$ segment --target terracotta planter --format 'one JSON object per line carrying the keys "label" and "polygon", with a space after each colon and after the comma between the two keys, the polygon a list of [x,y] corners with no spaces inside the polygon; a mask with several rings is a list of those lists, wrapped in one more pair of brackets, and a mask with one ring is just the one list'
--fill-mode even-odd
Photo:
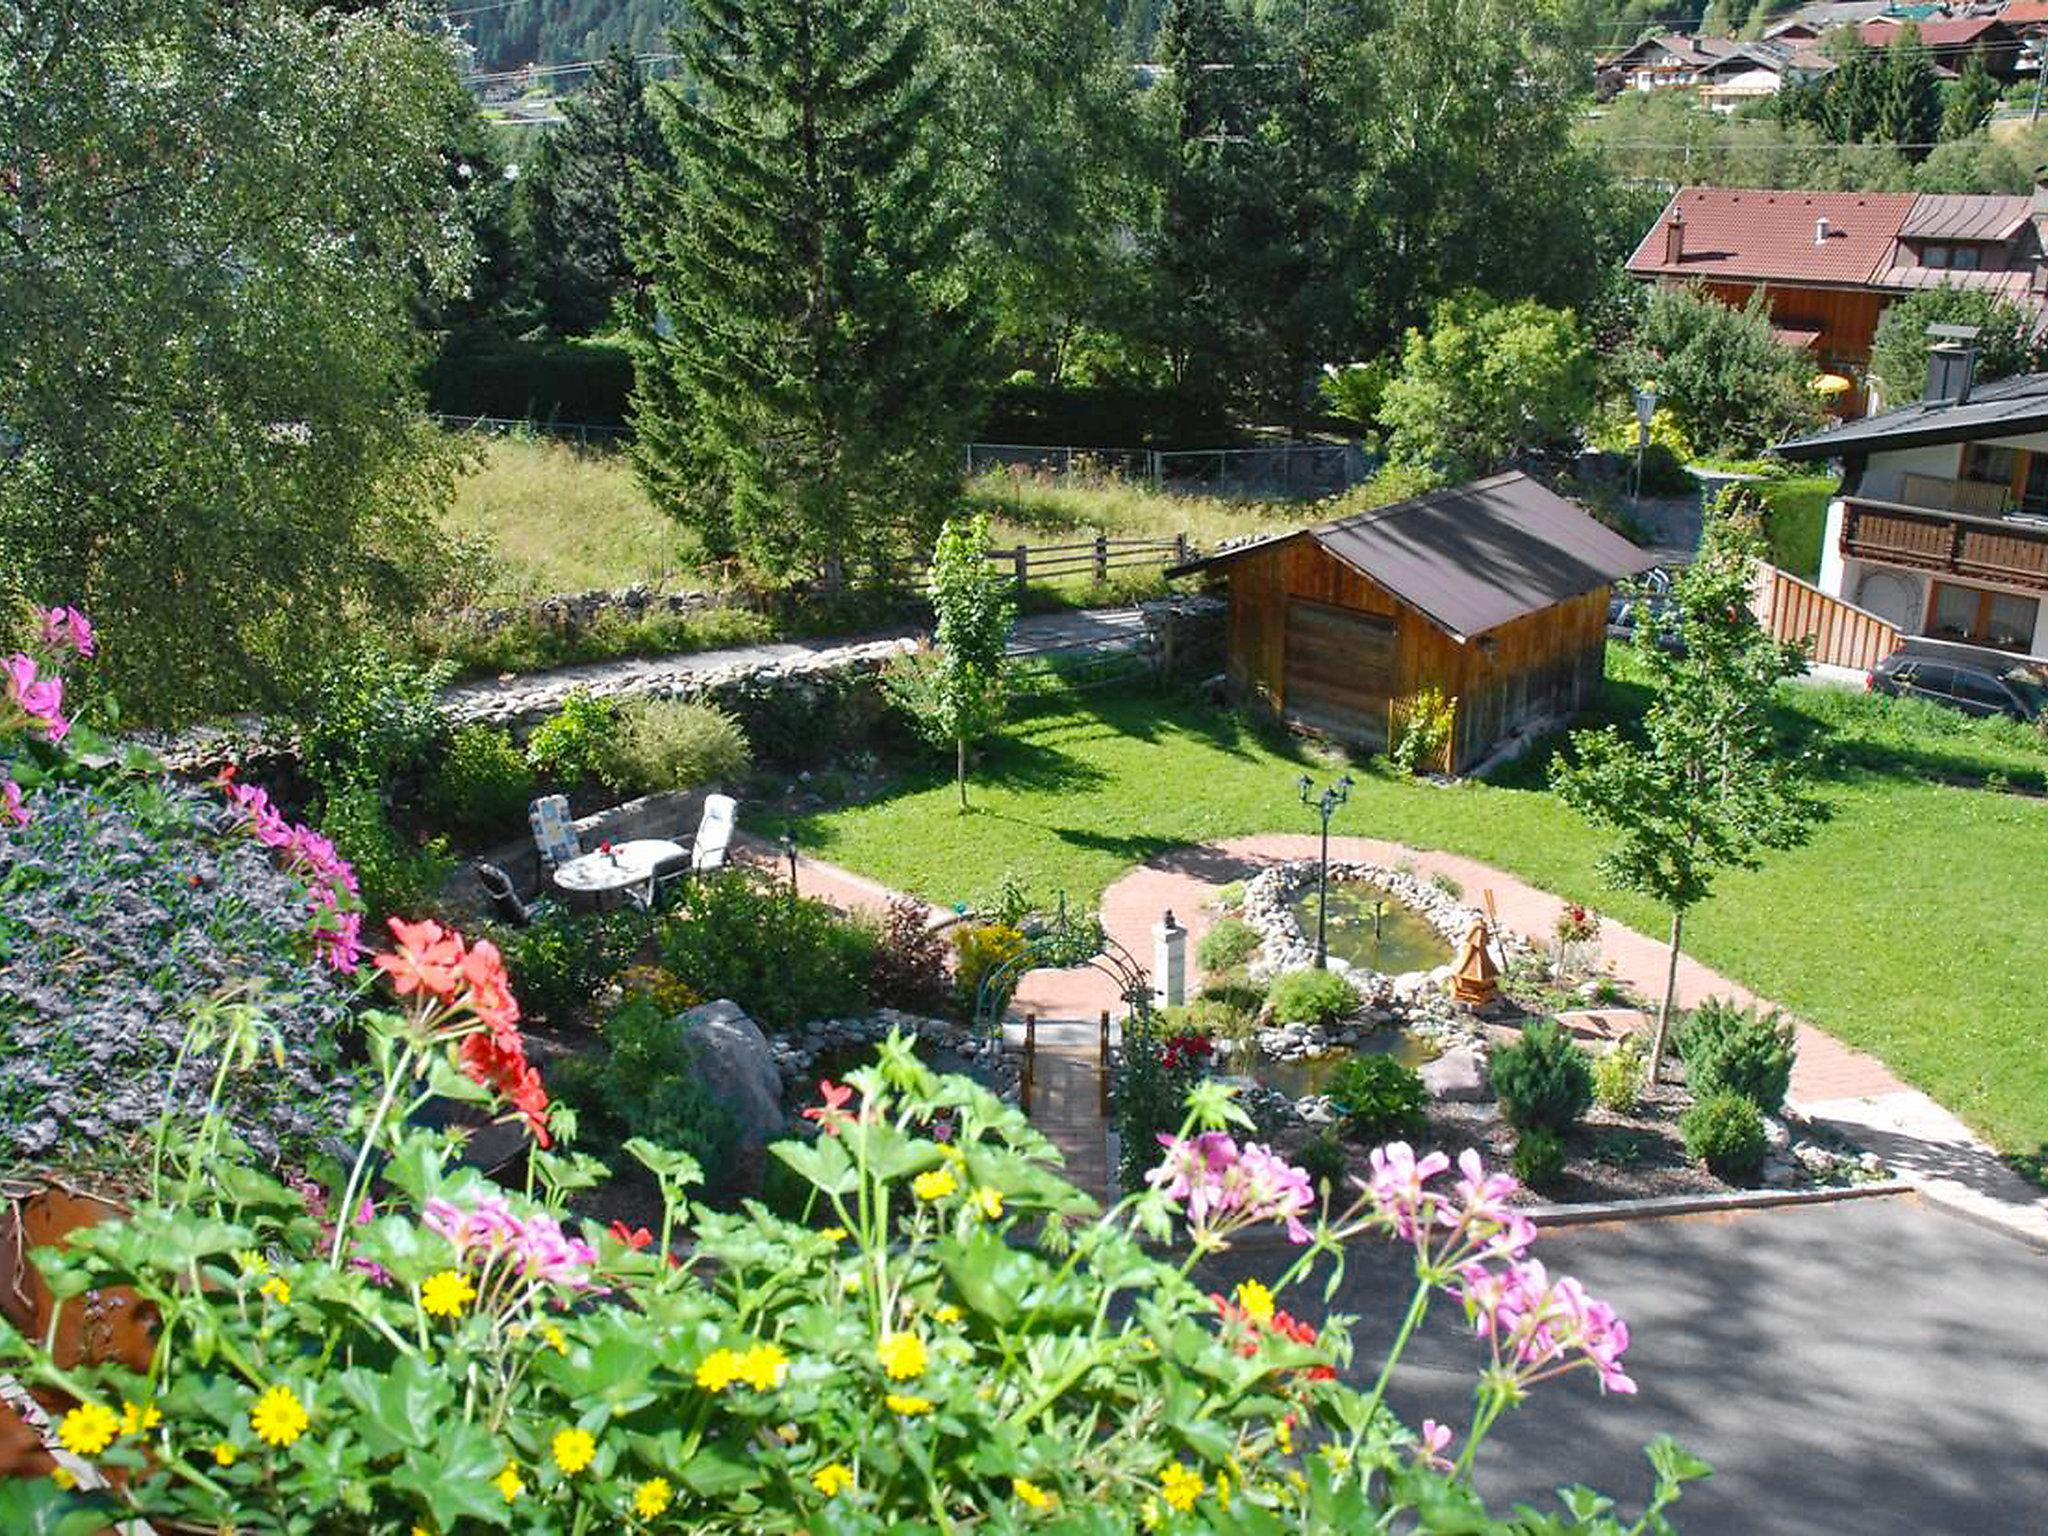
{"label": "terracotta planter", "polygon": [[[4,1192],[5,1203],[0,1205],[0,1314],[27,1337],[42,1339],[49,1331],[54,1301],[28,1256],[36,1247],[59,1244],[67,1234],[122,1213],[119,1204],[68,1188],[39,1185]],[[61,1366],[117,1360],[139,1371],[147,1368],[154,1345],[154,1312],[126,1289],[88,1293],[64,1305],[57,1317],[55,1353]],[[0,1402],[0,1475],[33,1476],[46,1474],[52,1465],[36,1433],[9,1407]],[[37,1400],[55,1414],[66,1405],[53,1395],[37,1392]]]}

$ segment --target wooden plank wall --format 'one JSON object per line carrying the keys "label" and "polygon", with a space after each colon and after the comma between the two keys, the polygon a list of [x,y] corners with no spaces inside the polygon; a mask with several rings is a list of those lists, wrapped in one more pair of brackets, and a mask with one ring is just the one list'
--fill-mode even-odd
{"label": "wooden plank wall", "polygon": [[1866,671],[1899,646],[1901,633],[1883,618],[1829,595],[1795,576],[1767,564],[1760,567],[1753,611],[1766,630],[1780,642],[1810,642],[1812,660],[1825,664]]}
{"label": "wooden plank wall", "polygon": [[1228,677],[1238,696],[1285,714],[1287,604],[1294,597],[1392,619],[1397,627],[1394,649],[1394,695],[1398,700],[1432,684],[1459,702],[1452,754],[1452,771],[1461,771],[1483,758],[1503,738],[1538,717],[1568,715],[1586,706],[1598,691],[1603,669],[1608,590],[1604,587],[1502,626],[1486,636],[1491,648],[1459,641],[1426,616],[1303,537],[1240,558],[1229,567],[1230,599]]}

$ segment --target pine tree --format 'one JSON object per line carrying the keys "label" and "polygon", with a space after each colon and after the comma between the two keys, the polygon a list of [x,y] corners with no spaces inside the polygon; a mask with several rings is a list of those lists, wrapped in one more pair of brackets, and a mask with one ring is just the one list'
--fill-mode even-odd
{"label": "pine tree", "polygon": [[1944,141],[1967,138],[1984,124],[1998,101],[1999,89],[1986,68],[1982,48],[1972,50],[1966,58],[1956,81],[1949,89],[1941,121],[1940,136]]}
{"label": "pine tree", "polygon": [[958,227],[941,199],[938,81],[926,58],[923,30],[888,0],[691,0],[692,28],[677,38],[690,91],[663,86],[656,97],[677,166],[672,177],[649,177],[654,204],[634,251],[654,301],[636,336],[635,458],[656,501],[699,531],[711,555],[736,557],[754,577],[780,587],[814,581],[829,591],[893,568],[935,533],[977,399],[982,324],[948,282]]}
{"label": "pine tree", "polygon": [[547,136],[525,181],[541,299],[550,325],[565,334],[582,334],[603,325],[616,298],[636,286],[626,249],[625,229],[638,200],[638,179],[643,169],[664,172],[671,166],[668,151],[646,99],[642,73],[629,54],[616,48],[595,69],[586,88],[563,103],[563,122]]}
{"label": "pine tree", "polygon": [[1918,27],[1909,22],[1900,28],[1886,49],[1879,77],[1875,118],[1870,137],[1897,145],[1912,159],[1922,158],[1939,130],[1942,119],[1940,85]]}

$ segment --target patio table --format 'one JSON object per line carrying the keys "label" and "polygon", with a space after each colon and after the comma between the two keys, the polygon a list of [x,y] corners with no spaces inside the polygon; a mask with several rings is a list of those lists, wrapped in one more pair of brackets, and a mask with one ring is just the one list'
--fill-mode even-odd
{"label": "patio table", "polygon": [[567,896],[582,899],[600,907],[617,904],[623,893],[651,884],[656,868],[665,862],[687,857],[687,850],[674,841],[663,839],[634,839],[566,861],[554,871],[553,884]]}

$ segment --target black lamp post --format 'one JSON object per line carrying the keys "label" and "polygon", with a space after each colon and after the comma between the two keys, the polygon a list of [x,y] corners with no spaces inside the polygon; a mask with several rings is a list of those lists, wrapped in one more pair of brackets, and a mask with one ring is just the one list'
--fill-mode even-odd
{"label": "black lamp post", "polygon": [[1319,798],[1312,798],[1314,786],[1309,776],[1304,773],[1298,782],[1301,803],[1315,808],[1320,815],[1321,835],[1318,881],[1318,911],[1314,967],[1327,969],[1326,921],[1327,905],[1327,880],[1329,864],[1329,824],[1335,809],[1348,800],[1348,794],[1355,781],[1347,773],[1322,792]]}
{"label": "black lamp post", "polygon": [[789,864],[789,885],[792,898],[798,894],[798,846],[793,830],[786,826],[779,839],[779,848]]}

